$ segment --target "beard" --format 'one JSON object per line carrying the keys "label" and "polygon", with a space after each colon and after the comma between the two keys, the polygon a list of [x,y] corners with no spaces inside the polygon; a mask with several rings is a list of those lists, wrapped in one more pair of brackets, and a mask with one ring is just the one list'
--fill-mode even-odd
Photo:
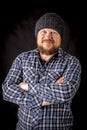
{"label": "beard", "polygon": [[50,55],[54,54],[58,51],[59,47],[60,46],[55,47],[54,45],[51,49],[48,50],[46,49],[42,46],[38,45],[38,50],[41,54]]}

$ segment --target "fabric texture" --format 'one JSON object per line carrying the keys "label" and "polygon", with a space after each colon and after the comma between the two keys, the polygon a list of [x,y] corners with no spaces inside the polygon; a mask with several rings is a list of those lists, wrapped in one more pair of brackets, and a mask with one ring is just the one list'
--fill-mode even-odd
{"label": "fabric texture", "polygon": [[[47,62],[42,66],[41,62],[40,62],[37,49],[28,52],[24,52],[17,56],[13,63],[5,80],[2,85],[3,95],[3,99],[17,104],[19,105],[18,112],[18,121],[17,125],[16,130],[71,130],[72,124],[73,126],[73,117],[71,109],[71,102],[79,87],[80,81],[81,67],[79,61],[74,57],[66,53],[60,48],[56,54]],[[24,81],[28,83],[28,90],[27,92],[21,89],[17,84],[18,84],[23,81]],[[56,80],[62,76],[64,76],[64,79],[65,77],[64,83],[60,84],[55,83]],[[43,99],[52,104],[53,105],[47,106],[41,106]]]}
{"label": "fabric texture", "polygon": [[38,31],[44,28],[50,28],[56,30],[62,37],[63,39],[64,27],[64,21],[63,20],[58,14],[54,13],[47,13],[45,14],[39,18],[40,19],[36,22],[35,29],[35,36],[37,36]]}

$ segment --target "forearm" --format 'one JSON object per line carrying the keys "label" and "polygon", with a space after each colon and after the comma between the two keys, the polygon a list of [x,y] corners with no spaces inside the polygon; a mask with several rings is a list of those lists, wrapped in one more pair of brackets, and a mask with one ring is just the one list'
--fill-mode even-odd
{"label": "forearm", "polygon": [[24,91],[28,93],[28,97],[27,102],[29,103],[29,107],[33,108],[41,105],[43,100],[43,88],[39,83],[34,85],[29,84],[25,82],[21,82],[18,86]]}
{"label": "forearm", "polygon": [[[52,104],[54,103],[48,102],[47,102],[45,98],[42,103],[42,106],[47,106]],[[56,82],[56,83],[60,84],[64,82],[64,77],[60,77]]]}
{"label": "forearm", "polygon": [[[69,61],[69,63],[64,71],[62,75],[64,78],[64,82],[62,83],[58,83],[58,79],[54,81],[51,81],[51,80],[49,76],[46,76],[46,80],[45,78],[44,81],[42,80],[41,82],[44,82],[45,82],[45,83],[44,86],[44,98],[47,102],[54,103],[69,102],[71,102],[77,91],[79,87],[81,78],[81,67],[78,61],[79,60],[74,59],[76,60],[73,59]],[[46,83],[45,81],[47,81]],[[48,80],[49,82],[48,84]]]}
{"label": "forearm", "polygon": [[[3,84],[4,85],[3,88],[3,99],[7,101],[12,102],[18,105],[25,105],[31,108],[36,107],[41,105],[42,99],[41,93],[42,92],[38,91],[38,88],[34,90],[33,88],[38,87],[38,85],[34,86],[30,85],[31,86],[27,85],[30,87],[30,90],[24,90],[23,87],[23,83],[22,81],[19,85],[13,84],[9,86],[5,86],[7,85]],[[20,84],[22,84],[22,87],[20,87]],[[26,88],[25,86],[24,88]]]}
{"label": "forearm", "polygon": [[3,98],[4,100],[12,102],[18,105],[23,104],[25,104],[25,100],[27,96],[27,92],[24,92],[20,87],[19,89],[18,85],[14,84],[9,85],[3,84],[2,86],[3,94]]}
{"label": "forearm", "polygon": [[44,91],[44,101],[45,99],[48,103],[49,102],[53,104],[56,103],[71,102],[71,101],[75,95],[78,89],[79,85],[79,83],[77,83],[67,82],[69,81],[65,82],[61,84],[53,83],[49,84],[45,84]]}

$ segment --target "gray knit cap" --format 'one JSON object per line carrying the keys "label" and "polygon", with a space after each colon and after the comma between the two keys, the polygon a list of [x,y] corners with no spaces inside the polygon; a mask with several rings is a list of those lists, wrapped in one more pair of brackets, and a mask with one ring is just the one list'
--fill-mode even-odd
{"label": "gray knit cap", "polygon": [[63,20],[58,14],[54,13],[47,13],[45,14],[39,18],[40,19],[36,22],[35,29],[35,36],[37,36],[38,31],[44,28],[50,28],[56,30],[59,34],[60,32],[60,34],[63,39],[64,25],[64,21]]}

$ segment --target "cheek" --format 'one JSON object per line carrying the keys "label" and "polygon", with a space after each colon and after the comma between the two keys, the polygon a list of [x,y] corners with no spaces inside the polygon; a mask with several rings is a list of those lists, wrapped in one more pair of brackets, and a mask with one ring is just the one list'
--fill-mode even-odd
{"label": "cheek", "polygon": [[42,42],[43,36],[42,35],[38,35],[37,38],[37,42],[40,43]]}
{"label": "cheek", "polygon": [[41,45],[42,43],[40,38],[38,38],[37,41],[37,45]]}
{"label": "cheek", "polygon": [[41,39],[39,39],[41,38],[37,39],[37,43],[40,44],[41,43]]}
{"label": "cheek", "polygon": [[55,42],[57,46],[61,44],[61,38],[60,38],[55,41]]}

